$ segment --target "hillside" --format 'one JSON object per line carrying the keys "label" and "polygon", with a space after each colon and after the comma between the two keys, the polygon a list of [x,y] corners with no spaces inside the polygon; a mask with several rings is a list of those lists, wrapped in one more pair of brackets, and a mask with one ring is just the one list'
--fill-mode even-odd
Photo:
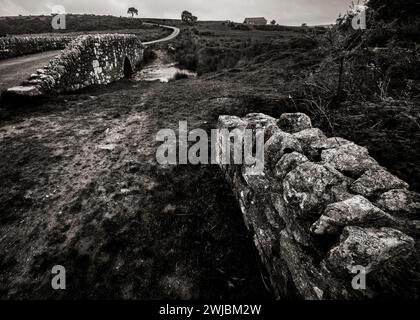
{"label": "hillside", "polygon": [[104,16],[85,14],[66,14],[66,30],[62,30],[56,31],[51,28],[51,16],[44,15],[40,16],[24,16],[0,17],[0,34],[16,35],[21,34],[56,33],[62,33],[88,31],[103,31],[127,29],[149,29],[153,28],[152,26],[144,25],[140,19],[136,19],[124,17]]}

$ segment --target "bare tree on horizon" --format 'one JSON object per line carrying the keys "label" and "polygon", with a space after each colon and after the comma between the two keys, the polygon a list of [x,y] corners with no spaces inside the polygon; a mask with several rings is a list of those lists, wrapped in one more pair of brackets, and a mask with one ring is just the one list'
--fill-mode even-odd
{"label": "bare tree on horizon", "polygon": [[138,15],[138,10],[136,8],[132,7],[130,7],[127,12],[127,14],[131,14],[132,16],[133,17],[135,16],[133,15]]}

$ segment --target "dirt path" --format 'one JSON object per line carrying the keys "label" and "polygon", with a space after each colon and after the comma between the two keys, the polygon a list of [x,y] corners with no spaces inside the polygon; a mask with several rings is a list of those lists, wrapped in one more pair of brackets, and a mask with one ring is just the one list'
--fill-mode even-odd
{"label": "dirt path", "polygon": [[[190,126],[209,128],[224,101],[218,100],[224,88],[218,84],[201,83],[202,89],[206,88],[206,98],[197,90],[175,84],[144,84],[121,82],[108,87],[75,95],[59,97],[54,101],[27,112],[20,111],[0,124],[0,268],[0,297],[35,298],[128,298],[147,299],[170,298],[259,298],[269,296],[262,281],[254,249],[245,229],[236,202],[216,166],[188,166],[162,167],[155,163],[156,142],[155,135],[161,128],[177,128],[179,119],[188,119]],[[67,290],[61,292],[53,291],[50,284],[52,265],[65,265],[67,272]],[[198,102],[195,106],[187,104],[185,99]],[[205,108],[210,102],[215,108]]]}
{"label": "dirt path", "polygon": [[28,55],[24,56],[0,61],[0,92],[1,92],[11,87],[18,85],[28,78],[33,73],[38,69],[48,64],[49,61],[54,57],[58,55],[60,51],[51,51]]}

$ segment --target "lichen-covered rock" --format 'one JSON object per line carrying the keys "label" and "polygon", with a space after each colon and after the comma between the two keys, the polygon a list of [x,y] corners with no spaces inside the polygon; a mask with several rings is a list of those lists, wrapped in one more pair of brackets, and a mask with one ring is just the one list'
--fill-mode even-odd
{"label": "lichen-covered rock", "polygon": [[274,118],[270,116],[260,113],[251,113],[253,114],[248,114],[244,119],[247,123],[247,127],[245,128],[251,130],[264,129],[264,143],[265,143],[275,134],[281,132],[280,128],[277,125],[277,120]]}
{"label": "lichen-covered rock", "polygon": [[35,97],[42,96],[43,92],[39,86],[35,85],[29,85],[25,86],[21,85],[23,86],[18,86],[7,89],[7,93],[13,95],[18,96]]}
{"label": "lichen-covered rock", "polygon": [[337,234],[343,227],[350,226],[391,226],[394,220],[391,216],[373,205],[369,200],[361,196],[356,196],[341,202],[331,204],[327,206],[324,212],[317,222],[314,223],[311,229],[312,232],[319,235],[330,234]]}
{"label": "lichen-covered rock", "polygon": [[270,116],[260,113],[251,113],[244,117],[244,119],[248,124],[247,129],[252,129],[265,128],[269,125],[272,124],[276,125],[276,119]]}
{"label": "lichen-covered rock", "polygon": [[333,138],[322,139],[318,141],[313,142],[310,146],[312,149],[318,149],[323,150],[337,148],[350,144],[354,144],[354,142],[352,142],[343,138],[339,137],[331,137]]}
{"label": "lichen-covered rock", "polygon": [[218,127],[221,128],[229,130],[239,128],[246,128],[248,122],[236,116],[223,115],[219,117],[218,122]]}
{"label": "lichen-covered rock", "polygon": [[330,190],[334,186],[340,185],[345,181],[345,177],[337,171],[332,168],[319,164],[308,162],[299,166],[288,174],[286,176],[283,182],[284,196],[285,199],[288,204],[299,209],[303,214],[314,209],[318,209],[324,205],[329,203],[334,202],[334,196]]}
{"label": "lichen-covered rock", "polygon": [[356,266],[362,266],[366,268],[366,272],[368,273],[378,269],[386,262],[392,260],[396,260],[404,258],[413,252],[415,243],[414,239],[397,230],[389,228],[374,229],[372,228],[346,227],[343,231],[339,245],[332,249],[329,253],[327,259],[327,267],[333,271],[351,273]]}
{"label": "lichen-covered rock", "polygon": [[366,171],[359,179],[355,181],[351,187],[352,191],[363,196],[368,197],[384,192],[394,189],[406,189],[410,186],[405,182],[383,169],[375,169]]}
{"label": "lichen-covered rock", "polygon": [[306,151],[312,149],[311,145],[315,144],[320,143],[326,140],[327,139],[325,135],[320,129],[316,128],[309,128],[311,129],[306,129],[292,135],[301,143],[302,148]]}
{"label": "lichen-covered rock", "polygon": [[244,166],[241,171],[242,177],[249,187],[254,190],[262,192],[266,192],[270,190],[271,192],[275,191],[279,191],[281,187],[276,182],[272,177],[268,177],[264,172],[262,172],[258,175],[254,174],[249,174],[245,168]]}
{"label": "lichen-covered rock", "polygon": [[284,131],[290,133],[295,133],[303,130],[312,128],[312,124],[311,120],[306,114],[300,113],[283,113],[278,121],[278,126]]}
{"label": "lichen-covered rock", "polygon": [[296,241],[302,245],[307,247],[311,247],[310,240],[311,235],[305,227],[296,222],[296,217],[290,212],[289,207],[285,201],[281,193],[274,193],[271,195],[271,199],[274,206],[275,211],[281,220],[284,221],[284,228],[286,228],[291,237]]}
{"label": "lichen-covered rock", "polygon": [[349,178],[344,176],[344,181],[341,183],[337,185],[332,186],[330,191],[331,193],[334,197],[334,202],[339,202],[347,200],[353,197],[355,195],[349,192],[349,185],[351,184],[352,180]]}
{"label": "lichen-covered rock", "polygon": [[[369,155],[366,149],[342,138],[328,138],[318,129],[307,128],[294,133],[287,133],[277,126],[270,117],[259,114],[253,114],[245,118],[221,118],[219,129],[226,127],[231,129],[262,128],[269,132],[265,147],[265,171],[251,175],[246,165],[222,165],[223,171],[232,185],[238,199],[246,226],[253,233],[255,244],[271,281],[274,294],[280,298],[294,296],[306,299],[347,299],[373,297],[388,297],[404,291],[416,296],[416,279],[407,287],[406,281],[401,282],[399,274],[378,285],[379,281],[393,273],[394,267],[400,268],[399,272],[410,275],[419,273],[420,264],[411,253],[415,251],[415,242],[412,237],[420,238],[420,219],[415,219],[418,206],[418,196],[403,189],[408,185],[381,168]],[[355,291],[351,285],[351,273],[354,266],[365,266],[368,272],[379,271],[370,275],[367,291]]]}
{"label": "lichen-covered rock", "polygon": [[375,204],[380,208],[392,214],[397,215],[408,215],[409,217],[416,218],[420,219],[420,195],[416,193],[409,191],[405,189],[396,189],[384,193],[380,195]]}
{"label": "lichen-covered rock", "polygon": [[289,266],[294,266],[292,272],[294,285],[297,287],[298,291],[305,299],[316,300],[323,299],[324,292],[320,287],[324,280],[322,274],[316,267],[312,257],[308,256],[299,244],[284,230],[280,234],[279,245],[280,243],[280,251],[283,258],[288,262]]}
{"label": "lichen-covered rock", "polygon": [[282,131],[277,125],[276,123],[268,123],[266,127],[265,126],[264,137],[264,143],[266,143],[272,136],[276,134],[280,134]]}
{"label": "lichen-covered rock", "polygon": [[346,174],[354,176],[358,175],[359,176],[369,169],[372,169],[379,166],[377,162],[372,158],[370,156],[367,149],[363,147],[359,146],[355,144],[346,144],[337,148],[329,149],[322,151],[321,157],[324,163],[328,163],[335,167],[338,170]]}
{"label": "lichen-covered rock", "polygon": [[305,156],[297,152],[293,152],[291,153],[285,154],[279,161],[276,165],[273,172],[275,177],[282,179],[291,171],[295,169],[298,166],[309,161],[309,159]]}
{"label": "lichen-covered rock", "polygon": [[291,134],[281,131],[274,134],[265,144],[264,152],[265,164],[268,169],[272,169],[277,163],[284,154],[294,152],[294,151],[298,152],[302,152],[301,146],[298,140]]}

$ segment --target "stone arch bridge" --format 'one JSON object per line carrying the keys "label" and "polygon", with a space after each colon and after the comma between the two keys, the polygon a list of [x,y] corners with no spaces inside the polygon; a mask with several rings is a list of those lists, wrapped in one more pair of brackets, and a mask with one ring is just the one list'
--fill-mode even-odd
{"label": "stone arch bridge", "polygon": [[120,79],[131,75],[141,63],[143,59],[144,46],[139,38],[135,35],[115,34],[106,34],[104,35],[87,35],[81,36],[72,41],[61,53],[50,61],[48,65],[43,68],[38,70],[19,86],[8,89],[6,93],[10,94],[26,96],[40,96],[51,92],[55,93],[68,92],[76,90],[97,84],[107,84]]}
{"label": "stone arch bridge", "polygon": [[[66,47],[44,67],[37,70],[25,81],[18,86],[14,86],[6,91],[7,95],[30,97],[42,96],[48,93],[58,93],[75,91],[95,84],[108,84],[124,77],[128,77],[139,68],[143,59],[143,54],[146,46],[171,40],[178,36],[180,30],[175,27],[159,25],[161,27],[174,30],[172,34],[162,39],[142,43],[138,36],[131,34],[107,34],[83,35],[74,39],[68,38],[60,42],[56,39],[42,41],[36,46],[56,48]],[[49,41],[53,43],[43,43]],[[153,23],[144,23],[151,25]]]}

